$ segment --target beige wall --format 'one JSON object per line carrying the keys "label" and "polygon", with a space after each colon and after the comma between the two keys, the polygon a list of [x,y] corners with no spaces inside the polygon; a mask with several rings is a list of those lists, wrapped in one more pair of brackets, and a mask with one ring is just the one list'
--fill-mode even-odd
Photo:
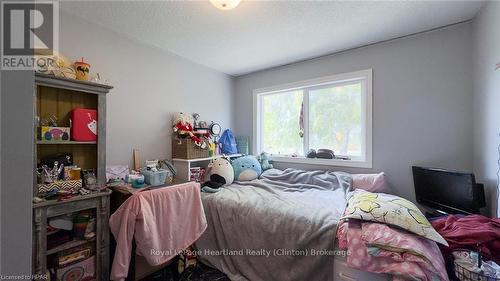
{"label": "beige wall", "polygon": [[170,138],[171,132],[171,115],[178,111],[200,113],[203,120],[220,122],[223,127],[231,127],[232,107],[232,77],[149,46],[128,39],[104,28],[67,14],[61,11],[60,28],[60,51],[72,60],[82,57],[92,65],[92,70],[99,72],[115,87],[108,96],[107,117],[107,164],[132,164],[132,149],[139,148],[142,160],[149,159],[167,158],[171,156]]}
{"label": "beige wall", "polygon": [[485,4],[475,19],[473,27],[473,44],[474,92],[474,170],[479,180],[485,183],[487,201],[492,211],[492,215],[500,216],[500,205],[498,201],[498,190],[497,175],[499,167],[500,124],[500,69],[495,71],[495,67],[496,63],[500,63],[500,2],[496,1],[492,1]]}
{"label": "beige wall", "polygon": [[235,134],[252,135],[252,90],[277,85],[319,77],[371,68],[373,69],[373,169],[350,169],[338,167],[295,165],[277,165],[281,167],[296,167],[310,169],[329,169],[360,173],[386,171],[391,186],[395,192],[405,198],[414,199],[414,190],[411,169],[411,165],[421,165],[468,171],[472,171],[472,42],[472,30],[470,22],[411,37],[374,45],[329,56],[238,77],[235,83]]}

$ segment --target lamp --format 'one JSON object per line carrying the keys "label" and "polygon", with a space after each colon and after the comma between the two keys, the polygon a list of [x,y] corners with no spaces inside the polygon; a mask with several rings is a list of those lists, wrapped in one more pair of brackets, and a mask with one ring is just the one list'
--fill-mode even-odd
{"label": "lamp", "polygon": [[236,8],[239,4],[241,0],[210,0],[210,3],[220,10],[230,10]]}

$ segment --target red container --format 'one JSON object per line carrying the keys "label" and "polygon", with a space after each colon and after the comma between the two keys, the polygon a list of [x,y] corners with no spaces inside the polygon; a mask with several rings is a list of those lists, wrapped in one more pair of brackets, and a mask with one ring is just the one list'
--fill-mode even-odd
{"label": "red container", "polygon": [[71,130],[71,139],[75,141],[97,141],[97,111],[94,109],[90,109],[76,108],[72,110],[70,118],[72,123]]}

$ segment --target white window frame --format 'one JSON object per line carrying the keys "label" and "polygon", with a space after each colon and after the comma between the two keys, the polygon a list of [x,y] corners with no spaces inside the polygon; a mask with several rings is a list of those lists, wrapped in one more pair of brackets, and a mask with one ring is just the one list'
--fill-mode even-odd
{"label": "white window frame", "polygon": [[[331,159],[323,159],[300,157],[294,157],[279,155],[273,155],[273,161],[280,162],[321,165],[366,168],[372,168],[372,73],[372,69],[368,69],[359,71],[323,77],[302,81],[258,89],[253,90],[253,138],[252,151],[255,153],[261,153],[261,121],[262,95],[291,91],[305,88],[312,89],[310,87],[319,88],[342,84],[348,84],[357,81],[361,81],[362,93],[365,93],[362,97],[362,104],[364,111],[364,115],[362,127],[364,127],[362,139],[362,153],[365,159],[353,159],[349,160]],[[309,106],[309,92],[305,89],[304,94],[304,139],[305,147],[308,147],[308,140],[309,136],[308,132]]]}

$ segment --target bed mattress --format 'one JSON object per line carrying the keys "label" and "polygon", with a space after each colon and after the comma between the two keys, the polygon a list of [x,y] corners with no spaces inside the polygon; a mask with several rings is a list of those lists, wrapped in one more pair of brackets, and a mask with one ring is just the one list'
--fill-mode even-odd
{"label": "bed mattress", "polygon": [[246,182],[238,182],[226,187],[214,194],[203,194],[202,199],[207,219],[208,227],[205,233],[196,244],[201,261],[222,271],[232,280],[285,280],[289,281],[318,280],[373,280],[371,279],[346,279],[350,276],[355,278],[362,276],[356,271],[349,271],[344,268],[341,274],[334,272],[335,265],[342,269],[345,264],[341,253],[335,249],[335,242],[336,229],[346,204],[345,198],[351,184],[351,176],[343,173],[316,171],[308,172],[290,169],[278,174],[267,173],[262,179]]}

